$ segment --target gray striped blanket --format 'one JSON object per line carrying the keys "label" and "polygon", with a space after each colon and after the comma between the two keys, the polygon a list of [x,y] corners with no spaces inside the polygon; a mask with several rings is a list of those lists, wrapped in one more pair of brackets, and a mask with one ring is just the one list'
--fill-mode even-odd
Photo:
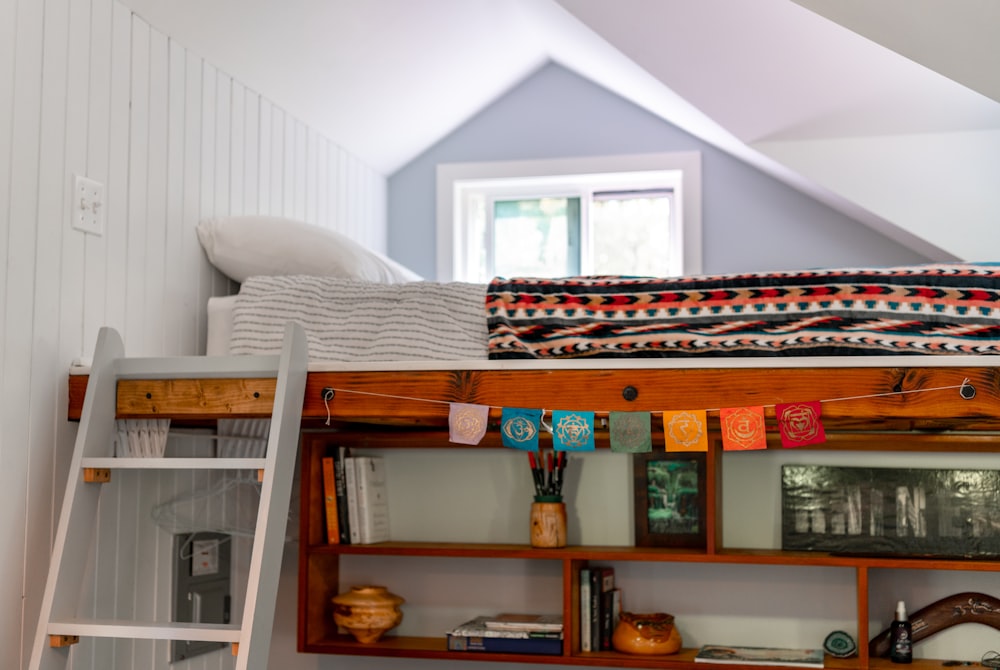
{"label": "gray striped blanket", "polygon": [[248,278],[242,285],[234,307],[230,349],[232,354],[271,354],[280,352],[285,323],[291,320],[302,324],[307,334],[310,361],[330,361],[478,360],[487,358],[487,330],[484,306],[486,286],[481,284],[420,282],[396,284],[384,284],[345,279],[309,276],[258,276]]}

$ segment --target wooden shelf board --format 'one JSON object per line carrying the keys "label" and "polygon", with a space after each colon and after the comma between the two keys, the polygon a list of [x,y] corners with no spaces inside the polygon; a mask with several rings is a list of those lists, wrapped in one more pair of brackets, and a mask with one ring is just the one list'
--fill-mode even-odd
{"label": "wooden shelf board", "polygon": [[[387,635],[374,644],[361,644],[348,635],[339,635],[332,639],[312,642],[299,651],[311,653],[395,657],[428,658],[458,660],[470,660],[607,667],[707,669],[713,667],[724,667],[693,661],[698,649],[686,648],[674,655],[656,656],[627,655],[611,651],[556,655],[512,654],[449,651],[444,637],[416,637]],[[823,664],[826,670],[858,670],[860,666],[857,656],[850,658],[837,658],[827,655]],[[914,670],[944,670],[948,668],[961,666],[946,666],[943,660],[929,659],[915,659],[908,667]],[[887,659],[875,658],[870,660],[870,670],[885,670],[899,668]],[[755,666],[764,670],[783,666]]]}
{"label": "wooden shelf board", "polygon": [[902,569],[973,571],[1000,571],[1000,559],[925,558],[837,555],[821,552],[789,551],[757,549],[724,549],[712,554],[699,550],[640,547],[570,546],[558,549],[540,549],[518,544],[473,544],[438,542],[386,542],[366,545],[312,545],[306,550],[308,554],[420,556],[436,556],[478,558],[511,558],[602,561],[680,562],[757,565],[798,565],[854,568],[858,567]]}

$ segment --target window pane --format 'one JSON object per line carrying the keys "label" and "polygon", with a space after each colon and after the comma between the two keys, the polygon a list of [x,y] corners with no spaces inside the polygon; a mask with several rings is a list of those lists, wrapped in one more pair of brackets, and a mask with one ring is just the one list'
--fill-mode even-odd
{"label": "window pane", "polygon": [[578,198],[541,198],[533,199],[498,201],[494,203],[493,250],[495,275],[510,277],[523,276],[546,277],[570,276],[579,274],[579,238],[580,204]]}
{"label": "window pane", "polygon": [[612,193],[604,193],[594,199],[591,206],[591,217],[593,248],[593,273],[599,275],[611,274],[645,276],[664,276],[669,273],[669,224],[671,212],[672,196],[669,192],[658,191],[648,194],[624,193],[617,196]]}

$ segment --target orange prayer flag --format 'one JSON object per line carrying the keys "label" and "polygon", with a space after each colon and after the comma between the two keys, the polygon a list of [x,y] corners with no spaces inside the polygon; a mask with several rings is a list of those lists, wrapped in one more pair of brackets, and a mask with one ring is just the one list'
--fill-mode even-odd
{"label": "orange prayer flag", "polygon": [[726,408],[720,409],[720,420],[724,450],[758,450],[767,448],[764,412],[763,406],[752,406],[750,407]]}
{"label": "orange prayer flag", "polygon": [[662,411],[665,446],[666,452],[706,452],[708,447],[706,410],[679,410],[677,411]]}

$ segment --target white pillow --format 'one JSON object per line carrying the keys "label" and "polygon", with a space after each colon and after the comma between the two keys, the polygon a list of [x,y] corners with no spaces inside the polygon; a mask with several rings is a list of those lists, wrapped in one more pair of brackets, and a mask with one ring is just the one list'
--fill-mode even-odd
{"label": "white pillow", "polygon": [[205,218],[197,227],[198,237],[211,263],[234,281],[242,282],[249,276],[306,275],[357,279],[383,283],[396,283],[421,280],[420,276],[384,255],[369,249],[340,233],[298,220],[264,216]]}

